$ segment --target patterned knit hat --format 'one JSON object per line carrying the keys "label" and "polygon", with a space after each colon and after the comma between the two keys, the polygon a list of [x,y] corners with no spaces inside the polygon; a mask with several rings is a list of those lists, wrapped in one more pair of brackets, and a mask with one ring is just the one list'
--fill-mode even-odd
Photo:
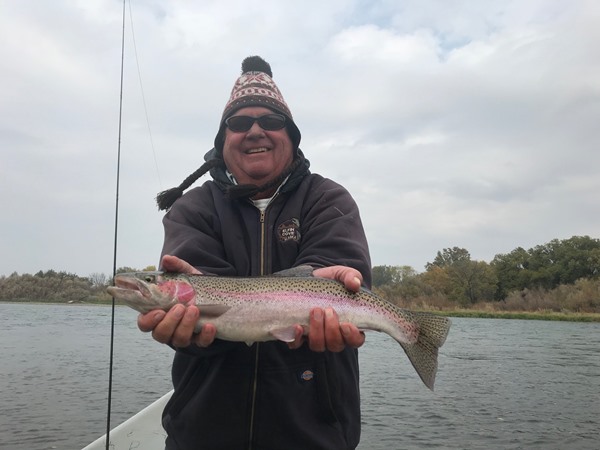
{"label": "patterned knit hat", "polygon": [[244,59],[242,63],[242,74],[236,81],[231,92],[230,98],[225,106],[222,116],[219,129],[214,142],[216,150],[222,153],[224,138],[225,120],[241,108],[252,106],[260,106],[268,108],[286,117],[286,128],[295,149],[297,149],[301,138],[300,132],[293,120],[291,112],[280,91],[272,78],[271,66],[259,56],[251,56]]}

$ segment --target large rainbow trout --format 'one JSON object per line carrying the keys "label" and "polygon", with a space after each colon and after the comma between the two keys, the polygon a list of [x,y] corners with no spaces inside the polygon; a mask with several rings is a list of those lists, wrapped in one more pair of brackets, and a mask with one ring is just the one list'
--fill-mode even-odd
{"label": "large rainbow trout", "polygon": [[384,332],[392,337],[401,345],[418,374],[426,386],[433,390],[437,367],[438,348],[443,345],[450,327],[450,319],[423,312],[412,312],[395,306],[365,288],[356,293],[349,291],[339,282],[311,276],[312,267],[300,267],[263,277],[223,277],[156,272],[144,272],[120,274],[115,277],[115,286],[108,287],[108,292],[116,299],[142,313],[157,309],[168,310],[178,303],[198,305],[201,315],[196,326],[197,333],[205,323],[215,324],[218,339],[250,343],[273,340],[292,342],[295,336],[294,326],[299,324],[308,332],[310,309],[332,307],[338,315],[339,321],[352,323],[360,329]]}

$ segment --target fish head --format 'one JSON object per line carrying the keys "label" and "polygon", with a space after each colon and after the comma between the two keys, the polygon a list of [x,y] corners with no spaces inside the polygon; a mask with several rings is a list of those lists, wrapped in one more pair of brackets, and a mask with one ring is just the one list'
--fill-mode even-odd
{"label": "fish head", "polygon": [[189,304],[195,300],[195,290],[184,274],[157,272],[142,272],[122,273],[115,276],[114,285],[106,289],[114,298],[123,302],[132,308],[142,313],[146,313],[155,309],[162,309],[166,311],[178,303]]}

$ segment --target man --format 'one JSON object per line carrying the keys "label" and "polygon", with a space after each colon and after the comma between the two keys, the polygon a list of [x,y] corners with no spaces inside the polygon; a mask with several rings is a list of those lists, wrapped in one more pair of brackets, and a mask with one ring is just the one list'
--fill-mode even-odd
{"label": "man", "polygon": [[[163,219],[165,234],[161,263],[162,270],[222,276],[250,276],[270,274],[301,265],[312,265],[314,276],[336,279],[355,292],[363,284],[370,287],[370,257],[357,206],[348,192],[335,182],[309,172],[309,164],[299,147],[300,132],[280,91],[273,81],[270,66],[259,57],[248,57],[242,63],[242,75],[237,79],[223,113],[213,149],[205,156],[206,163],[175,189],[159,194],[159,208],[170,209]],[[364,344],[364,336],[353,324],[339,323],[334,310],[315,308],[311,312],[308,336],[304,339],[302,326],[296,326],[296,340],[288,344],[278,341],[248,345],[215,339],[216,328],[206,324],[198,335],[192,333],[202,309],[180,305],[167,312],[155,311],[139,316],[138,325],[144,331],[152,331],[153,338],[176,349],[172,372],[174,394],[163,414],[163,425],[168,434],[166,449],[353,449],[358,445],[360,434],[360,409],[357,348]],[[179,197],[198,178],[209,170],[213,179]]]}

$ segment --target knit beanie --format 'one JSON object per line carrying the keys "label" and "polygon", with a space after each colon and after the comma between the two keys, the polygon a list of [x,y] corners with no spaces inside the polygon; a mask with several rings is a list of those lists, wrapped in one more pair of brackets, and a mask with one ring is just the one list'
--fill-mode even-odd
{"label": "knit beanie", "polygon": [[301,136],[300,132],[293,120],[291,112],[280,91],[272,78],[271,66],[259,56],[248,56],[242,63],[242,74],[236,81],[226,104],[221,118],[219,130],[214,140],[215,148],[218,152],[222,152],[224,139],[225,120],[241,108],[252,106],[260,106],[268,108],[286,117],[286,127],[294,148],[298,148]]}

